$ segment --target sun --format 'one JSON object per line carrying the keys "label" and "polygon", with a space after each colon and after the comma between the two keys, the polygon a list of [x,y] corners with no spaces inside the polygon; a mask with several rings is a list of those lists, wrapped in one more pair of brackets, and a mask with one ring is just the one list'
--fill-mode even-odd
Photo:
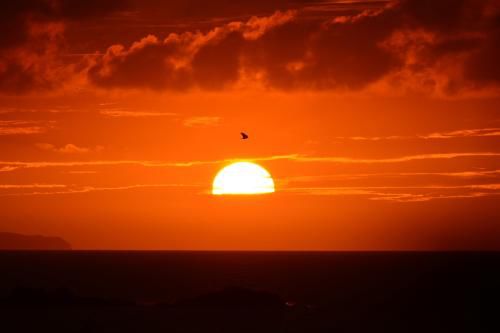
{"label": "sun", "polygon": [[265,169],[257,164],[248,162],[237,162],[229,165],[220,170],[213,181],[212,194],[217,195],[224,195],[229,194],[233,195],[256,194],[270,193],[275,192],[274,182],[269,172]]}

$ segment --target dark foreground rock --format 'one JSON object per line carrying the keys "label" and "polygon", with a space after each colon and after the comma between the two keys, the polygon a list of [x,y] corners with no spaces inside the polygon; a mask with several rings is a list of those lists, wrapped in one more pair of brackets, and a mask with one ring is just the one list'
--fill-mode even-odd
{"label": "dark foreground rock", "polygon": [[478,311],[470,310],[464,311],[450,305],[434,304],[428,295],[408,297],[407,293],[395,297],[384,305],[373,301],[373,294],[364,295],[363,300],[348,302],[344,299],[339,301],[333,300],[329,305],[313,306],[297,303],[285,302],[276,294],[241,288],[230,288],[184,300],[167,303],[143,304],[139,302],[81,296],[66,289],[49,290],[26,288],[16,288],[6,297],[0,300],[1,326],[5,332],[33,332],[37,331],[57,333],[88,332],[104,333],[117,332],[123,333],[134,332],[141,333],[172,332],[193,333],[197,332],[266,333],[281,333],[380,332],[398,333],[403,332],[411,333],[432,332],[479,332],[483,329]]}

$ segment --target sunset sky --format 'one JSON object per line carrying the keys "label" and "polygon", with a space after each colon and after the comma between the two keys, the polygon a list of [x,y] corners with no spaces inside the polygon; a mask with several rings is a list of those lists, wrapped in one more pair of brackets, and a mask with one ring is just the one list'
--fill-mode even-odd
{"label": "sunset sky", "polygon": [[[399,1],[213,0],[145,0],[117,1],[23,0],[2,3],[0,22],[0,231],[61,236],[78,249],[270,250],[411,250],[500,249],[500,0],[403,0]],[[212,196],[212,182],[218,171],[233,161],[257,162],[272,174],[277,192],[263,195]],[[240,140],[241,130],[251,135],[248,140]]]}

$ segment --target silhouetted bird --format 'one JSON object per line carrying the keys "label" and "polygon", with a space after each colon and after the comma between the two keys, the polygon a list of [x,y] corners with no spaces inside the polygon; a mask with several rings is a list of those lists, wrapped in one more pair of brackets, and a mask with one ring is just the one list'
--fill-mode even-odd
{"label": "silhouetted bird", "polygon": [[249,137],[246,133],[242,132],[240,133],[241,135],[241,139],[245,140],[249,138]]}

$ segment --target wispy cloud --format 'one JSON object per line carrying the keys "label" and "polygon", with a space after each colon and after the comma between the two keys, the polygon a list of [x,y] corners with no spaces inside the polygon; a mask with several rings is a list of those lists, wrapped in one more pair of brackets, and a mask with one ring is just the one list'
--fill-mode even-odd
{"label": "wispy cloud", "polygon": [[109,160],[58,162],[40,161],[34,162],[12,161],[0,161],[0,170],[7,171],[23,168],[65,167],[96,166],[119,165],[140,165],[146,167],[188,167],[219,164],[225,164],[240,161],[273,161],[284,160],[303,163],[328,163],[351,164],[375,164],[398,163],[421,160],[445,159],[479,157],[499,157],[500,153],[492,152],[468,152],[466,153],[447,153],[425,154],[388,158],[369,159],[329,156],[312,156],[296,154],[278,155],[263,157],[257,157],[211,160],[179,161],[128,160]]}
{"label": "wispy cloud", "polygon": [[197,116],[193,117],[190,117],[185,119],[183,123],[185,126],[190,127],[195,127],[214,126],[219,125],[221,119],[220,117],[210,116]]}
{"label": "wispy cloud", "polygon": [[96,174],[97,172],[98,171],[90,170],[71,170],[66,172],[69,174]]}
{"label": "wispy cloud", "polygon": [[0,184],[0,189],[52,189],[63,188],[67,187],[67,185],[61,184],[40,184],[36,183],[34,184]]}
{"label": "wispy cloud", "polygon": [[374,141],[389,140],[406,139],[413,138],[415,137],[407,136],[350,136],[348,137],[336,137],[336,139],[341,140],[363,141]]}
{"label": "wispy cloud", "polygon": [[[34,191],[28,191],[0,194],[0,196],[22,196],[53,195],[61,195],[109,191],[119,191],[139,189],[152,189],[156,188],[167,189],[201,189],[201,185],[175,184],[138,184],[119,186],[96,186],[86,185],[82,186],[70,185],[45,185],[34,184],[30,185],[0,185],[0,189],[37,189]],[[42,189],[47,191],[38,191]]]}
{"label": "wispy cloud", "polygon": [[429,134],[425,136],[420,136],[421,138],[428,139],[447,139],[451,138],[470,137],[487,137],[500,136],[500,128],[485,128],[481,129],[469,129],[459,130],[444,132],[437,132]]}
{"label": "wispy cloud", "polygon": [[440,199],[458,199],[477,198],[489,196],[496,196],[500,194],[500,193],[471,192],[473,193],[459,194],[448,194],[450,195],[442,194],[422,194],[400,193],[379,193],[377,197],[370,198],[370,200],[381,201],[407,202],[423,202]]}
{"label": "wispy cloud", "polygon": [[500,195],[500,184],[496,183],[492,184],[486,184],[455,186],[441,186],[437,185],[423,186],[392,186],[394,187],[382,186],[352,187],[294,187],[281,189],[283,192],[294,194],[328,196],[365,196],[370,200],[383,201],[406,202],[422,202],[439,199],[477,198],[479,197],[494,196]]}
{"label": "wispy cloud", "polygon": [[370,178],[387,178],[402,177],[425,176],[438,176],[460,178],[496,177],[500,175],[500,170],[474,170],[470,171],[444,172],[389,172],[367,173],[341,173],[333,174],[313,175],[309,175],[286,177],[276,180],[284,184],[288,184],[292,182],[311,182],[318,181],[341,180],[346,180]]}
{"label": "wispy cloud", "polygon": [[311,12],[317,15],[319,14],[323,14],[327,17],[331,17],[331,15],[336,15],[337,11],[343,13],[347,11],[361,11],[373,9],[377,9],[381,8],[388,3],[390,3],[390,0],[367,0],[358,1],[354,0],[350,1],[341,1],[331,0],[329,1],[313,1],[302,8],[303,11],[307,12]]}
{"label": "wispy cloud", "polygon": [[351,164],[374,164],[397,163],[421,160],[446,159],[450,159],[462,157],[495,157],[500,156],[500,153],[492,152],[468,152],[464,153],[444,153],[424,154],[410,155],[406,156],[389,158],[367,159],[340,157],[330,157],[326,156],[318,157],[299,155],[288,155],[288,159],[294,160],[300,162],[346,163]]}
{"label": "wispy cloud", "polygon": [[37,143],[36,146],[41,149],[44,150],[60,153],[66,154],[70,154],[87,153],[95,151],[101,151],[105,148],[102,146],[97,146],[94,148],[80,147],[74,144],[69,143],[60,147],[58,147],[52,144],[46,143]]}
{"label": "wispy cloud", "polygon": [[0,120],[0,136],[11,135],[27,135],[44,133],[48,130],[53,127],[53,122],[30,121],[20,120]]}
{"label": "wispy cloud", "polygon": [[[379,201],[402,202],[423,202],[441,199],[459,199],[476,198],[500,195],[500,183],[494,183],[492,184],[477,184],[458,186],[442,186],[438,185],[422,186],[373,186],[363,187],[355,186],[351,187],[347,186],[343,187],[289,187],[281,188],[279,192],[286,195],[342,196],[360,196],[365,197],[369,200]],[[137,184],[118,186],[97,186],[85,185],[81,186],[56,184],[40,184],[0,185],[0,190],[19,190],[14,192],[0,193],[0,196],[13,196],[64,195],[108,191],[122,191],[140,189],[194,190],[199,194],[206,194],[209,192],[203,191],[203,186],[199,184],[183,184],[173,183],[171,184]]]}
{"label": "wispy cloud", "polygon": [[62,105],[60,106],[42,107],[38,107],[34,108],[34,107],[29,108],[25,107],[0,107],[0,114],[12,114],[33,113],[49,113],[53,114],[64,113],[68,113],[84,112],[86,111],[68,106]]}
{"label": "wispy cloud", "polygon": [[8,172],[16,170],[20,167],[17,166],[7,165],[8,166],[4,166],[0,167],[0,172]]}
{"label": "wispy cloud", "polygon": [[106,109],[104,110],[100,110],[100,114],[107,117],[117,118],[130,117],[169,117],[177,115],[176,113],[164,112],[141,111],[120,110],[118,109]]}
{"label": "wispy cloud", "polygon": [[483,177],[493,177],[497,175],[500,175],[500,170],[476,170],[472,171],[450,172],[418,173],[402,173],[402,175],[436,175],[441,176],[458,177],[462,178]]}
{"label": "wispy cloud", "polygon": [[336,139],[344,140],[361,141],[371,141],[394,140],[424,139],[449,139],[469,137],[495,137],[500,136],[500,128],[478,128],[474,129],[464,129],[449,131],[435,132],[421,135],[403,136],[396,135],[390,136],[356,136],[340,137],[336,137]]}

